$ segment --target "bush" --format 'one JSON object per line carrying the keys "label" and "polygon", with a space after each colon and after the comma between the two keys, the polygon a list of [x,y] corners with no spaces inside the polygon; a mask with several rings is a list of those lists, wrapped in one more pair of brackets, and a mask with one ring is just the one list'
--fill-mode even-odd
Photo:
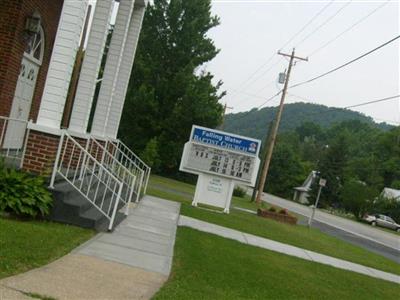
{"label": "bush", "polygon": [[281,209],[279,212],[279,214],[288,215],[288,213],[287,209]]}
{"label": "bush", "polygon": [[277,211],[275,207],[271,206],[268,210],[271,212],[276,212]]}
{"label": "bush", "polygon": [[233,196],[240,197],[240,198],[244,198],[246,194],[246,190],[238,186],[236,186],[233,191]]}
{"label": "bush", "polygon": [[47,215],[52,204],[52,198],[50,192],[46,189],[44,178],[30,175],[24,172],[6,168],[0,164],[0,211],[14,212],[16,215],[36,217],[39,213],[42,216]]}

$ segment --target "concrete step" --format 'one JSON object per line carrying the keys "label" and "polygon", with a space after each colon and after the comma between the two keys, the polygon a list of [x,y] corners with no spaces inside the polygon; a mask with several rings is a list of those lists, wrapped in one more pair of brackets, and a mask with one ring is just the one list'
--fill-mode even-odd
{"label": "concrete step", "polygon": [[[108,231],[109,219],[103,215],[98,208],[89,201],[72,185],[65,180],[56,184],[54,189],[49,190],[53,193],[53,206],[49,218],[54,221],[75,225],[86,228],[93,228],[99,231]],[[92,200],[96,194],[95,202],[99,207],[103,201],[103,209],[108,209],[110,205],[112,193],[108,192],[104,195],[104,191],[105,187],[99,186],[97,191],[97,181],[92,180],[90,189],[88,195]],[[115,225],[123,220],[126,215],[119,213],[117,213],[114,223]],[[83,191],[85,194],[88,190],[88,180],[85,180],[83,186]],[[118,210],[125,204],[120,202]],[[113,207],[111,207],[109,212],[112,212]]]}

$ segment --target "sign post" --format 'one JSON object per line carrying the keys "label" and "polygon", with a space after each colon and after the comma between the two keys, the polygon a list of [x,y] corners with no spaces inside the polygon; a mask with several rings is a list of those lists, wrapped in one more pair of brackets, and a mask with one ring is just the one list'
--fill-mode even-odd
{"label": "sign post", "polygon": [[180,170],[186,172],[198,175],[198,179],[195,193],[192,205],[197,206],[198,203],[224,208],[224,212],[229,213],[230,204],[235,183],[239,183],[243,185],[254,186],[260,162],[258,155],[262,141],[254,139],[232,134],[221,131],[193,125],[189,141],[185,144],[180,166]]}
{"label": "sign post", "polygon": [[319,200],[322,188],[326,186],[326,179],[322,179],[322,177],[319,181],[319,188],[315,204],[315,205],[310,206],[312,207],[312,213],[308,221],[308,227],[312,227],[311,226],[315,213],[315,211],[318,205]]}

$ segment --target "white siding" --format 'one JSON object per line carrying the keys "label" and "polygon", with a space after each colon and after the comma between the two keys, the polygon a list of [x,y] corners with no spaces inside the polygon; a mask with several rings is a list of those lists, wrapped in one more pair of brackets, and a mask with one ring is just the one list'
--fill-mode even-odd
{"label": "white siding", "polygon": [[92,126],[92,134],[99,136],[105,136],[105,131],[109,116],[110,108],[112,104],[116,86],[118,83],[118,75],[122,60],[122,57],[128,33],[128,30],[134,6],[134,1],[126,0],[121,0],[119,7],[114,30],[108,55],[98,99]]}
{"label": "white siding", "polygon": [[51,58],[38,117],[37,124],[57,129],[60,128],[61,121],[70,81],[76,54],[80,41],[80,37],[84,21],[88,0],[74,1],[76,0],[64,0],[64,2]]}
{"label": "white siding", "polygon": [[129,27],[128,35],[124,50],[121,64],[118,75],[117,83],[112,101],[112,103],[106,125],[106,137],[117,138],[118,130],[126,95],[131,72],[133,64],[138,41],[141,29],[142,22],[145,11],[145,7],[141,6],[139,7],[135,7],[134,9]]}
{"label": "white siding", "polygon": [[86,133],[89,118],[98,74],[100,67],[107,36],[111,14],[114,2],[110,0],[99,0],[96,5],[94,15],[83,62],[77,89],[69,127],[73,132]]}

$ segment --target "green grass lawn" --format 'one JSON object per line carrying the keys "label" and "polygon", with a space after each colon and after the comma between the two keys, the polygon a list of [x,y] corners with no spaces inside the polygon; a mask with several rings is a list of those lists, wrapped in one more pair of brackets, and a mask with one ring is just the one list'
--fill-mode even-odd
{"label": "green grass lawn", "polygon": [[178,229],[172,271],[170,278],[153,299],[342,299],[398,299],[400,292],[400,285],[324,265],[303,260],[259,248],[246,245],[227,239],[180,226]]}
{"label": "green grass lawn", "polygon": [[[196,208],[191,206],[191,199],[189,195],[181,195],[168,190],[175,189],[182,192],[189,193],[194,191],[194,186],[160,177],[154,176],[151,177],[148,193],[162,198],[181,202],[181,214],[198,219],[263,237],[331,256],[400,275],[400,265],[384,257],[326,234],[317,229],[307,227],[298,225],[296,226],[280,223],[273,220],[258,217],[252,214],[232,209],[229,215]],[[255,210],[256,206],[248,201],[248,198],[245,199],[234,197],[233,201],[233,205]]]}
{"label": "green grass lawn", "polygon": [[68,253],[73,249],[93,236],[95,233],[94,231],[72,226],[50,222],[38,221],[20,221],[0,218],[0,278],[2,278],[20,273],[46,264]]}

